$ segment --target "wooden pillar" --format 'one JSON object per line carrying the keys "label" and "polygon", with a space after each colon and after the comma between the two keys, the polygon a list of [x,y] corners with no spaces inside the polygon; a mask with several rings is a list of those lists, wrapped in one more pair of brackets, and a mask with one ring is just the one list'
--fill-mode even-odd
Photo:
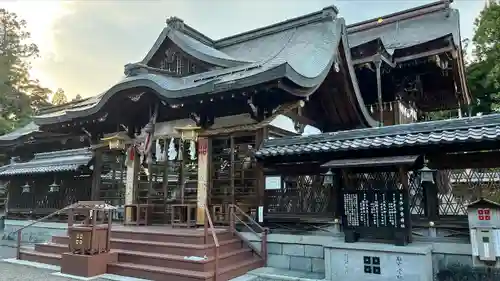
{"label": "wooden pillar", "polygon": [[205,221],[205,207],[207,203],[208,196],[209,176],[210,170],[209,168],[210,164],[210,160],[211,148],[210,141],[208,137],[198,137],[198,170],[197,193],[197,213],[196,215],[197,225],[204,225]]}
{"label": "wooden pillar", "polygon": [[[138,174],[140,166],[140,157],[136,154],[133,161],[127,167],[126,177],[125,192],[125,205],[134,204],[135,198],[138,182]],[[126,208],[125,218],[129,224],[132,217],[132,213],[132,208]]]}
{"label": "wooden pillar", "polygon": [[92,177],[91,199],[93,201],[98,201],[100,197],[100,191],[101,177],[103,162],[103,153],[101,149],[96,149],[94,152],[94,165]]}
{"label": "wooden pillar", "polygon": [[377,90],[378,103],[379,111],[379,126],[381,127],[384,125],[383,110],[384,112],[383,105],[382,91],[381,72],[381,66],[382,62],[381,57],[374,61],[374,62],[376,69]]}

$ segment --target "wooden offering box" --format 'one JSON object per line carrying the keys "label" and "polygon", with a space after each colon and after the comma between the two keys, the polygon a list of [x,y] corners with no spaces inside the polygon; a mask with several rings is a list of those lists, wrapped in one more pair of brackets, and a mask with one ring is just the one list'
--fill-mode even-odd
{"label": "wooden offering box", "polygon": [[88,226],[82,225],[74,226],[69,228],[70,246],[70,253],[91,255],[99,253],[103,253],[108,251],[108,231],[109,227],[105,224],[94,226]]}
{"label": "wooden offering box", "polygon": [[[106,273],[107,263],[117,262],[117,254],[110,251],[110,243],[112,216],[112,211],[117,208],[100,201],[81,201],[66,208],[68,215],[68,235],[70,239],[69,246],[69,252],[62,255],[61,264],[61,272],[79,276],[90,277]],[[84,219],[82,223],[75,225],[74,220],[75,215],[83,215]]]}

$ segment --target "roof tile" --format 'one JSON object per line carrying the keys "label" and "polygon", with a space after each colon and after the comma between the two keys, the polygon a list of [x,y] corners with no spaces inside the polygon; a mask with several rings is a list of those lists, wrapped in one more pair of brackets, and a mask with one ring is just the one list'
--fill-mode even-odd
{"label": "roof tile", "polygon": [[282,138],[266,140],[261,148],[255,153],[258,158],[263,158],[276,156],[295,155],[314,153],[370,149],[411,146],[426,145],[434,145],[450,143],[462,143],[482,141],[500,140],[500,114],[485,115],[486,116],[417,123],[401,125],[326,133],[314,135]]}

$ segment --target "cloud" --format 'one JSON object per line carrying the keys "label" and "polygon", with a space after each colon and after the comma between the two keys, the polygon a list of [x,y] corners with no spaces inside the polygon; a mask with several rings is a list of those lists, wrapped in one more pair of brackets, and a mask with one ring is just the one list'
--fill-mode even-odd
{"label": "cloud", "polygon": [[[66,8],[69,12],[55,20],[53,27],[53,45],[55,56],[44,57],[37,70],[52,80],[65,90],[70,97],[79,94],[83,96],[92,96],[104,91],[123,76],[123,67],[126,63],[139,61],[148,51],[165,25],[165,19],[173,15],[182,18],[186,23],[215,39],[271,24],[317,10],[332,4],[332,0],[261,0],[249,1],[215,0],[208,1],[194,0],[172,0],[168,1],[78,1],[66,3]],[[364,20],[429,2],[431,1],[359,1],[351,0],[336,3],[340,11],[340,15],[349,23]],[[456,1],[454,6],[462,11],[462,26],[464,37],[470,37],[472,33],[472,21],[483,6],[482,1]]]}

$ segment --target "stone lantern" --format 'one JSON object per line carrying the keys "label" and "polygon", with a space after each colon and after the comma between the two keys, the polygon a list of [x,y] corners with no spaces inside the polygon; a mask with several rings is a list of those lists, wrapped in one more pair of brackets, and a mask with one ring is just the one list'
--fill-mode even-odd
{"label": "stone lantern", "polygon": [[[61,272],[64,273],[78,276],[89,277],[100,275],[106,273],[107,264],[117,261],[117,253],[110,252],[110,241],[112,218],[112,211],[116,208],[101,201],[81,201],[66,208],[68,219],[69,251],[62,254],[61,263]],[[76,214],[84,217],[83,221],[79,224],[74,224],[74,218]]]}

